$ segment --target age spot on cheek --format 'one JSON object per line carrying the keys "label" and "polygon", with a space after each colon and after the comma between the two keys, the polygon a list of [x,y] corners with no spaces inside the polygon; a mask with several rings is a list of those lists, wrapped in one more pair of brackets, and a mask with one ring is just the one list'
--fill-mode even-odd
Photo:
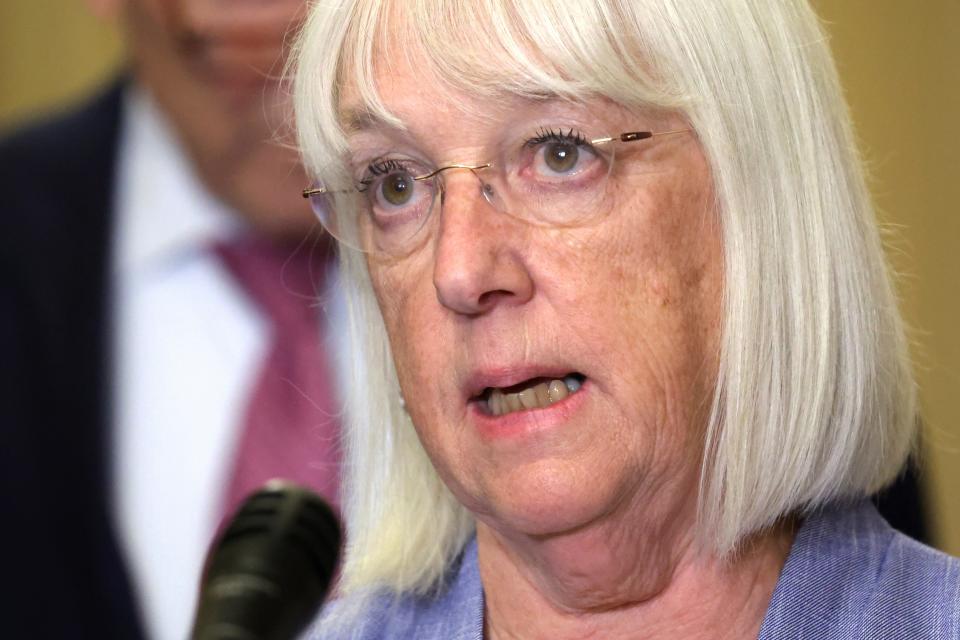
{"label": "age spot on cheek", "polygon": [[664,308],[670,306],[672,302],[670,287],[660,278],[655,278],[650,285],[650,289],[652,297],[655,302],[659,307]]}

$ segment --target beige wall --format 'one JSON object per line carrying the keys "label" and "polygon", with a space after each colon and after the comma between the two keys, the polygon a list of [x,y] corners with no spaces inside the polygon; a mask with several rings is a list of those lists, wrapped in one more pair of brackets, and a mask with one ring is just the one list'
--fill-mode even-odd
{"label": "beige wall", "polygon": [[[914,328],[915,352],[926,424],[924,448],[940,546],[960,556],[960,497],[954,492],[960,485],[960,330],[960,188],[960,0],[814,0],[827,22],[864,149],[873,175],[873,187],[884,221],[889,224],[891,253],[901,277],[900,288],[906,314]],[[120,49],[114,33],[85,14],[80,0],[3,0],[0,4],[0,129],[13,120],[81,94],[116,66]]]}
{"label": "beige wall", "polygon": [[960,0],[815,0],[814,4],[828,23],[833,45],[866,158],[872,172],[872,187],[883,221],[889,224],[888,242],[893,263],[900,273],[900,291],[906,317],[913,327],[914,351],[926,429],[923,444],[928,489],[934,505],[939,546],[960,556],[960,390],[960,164]]}
{"label": "beige wall", "polygon": [[117,66],[120,54],[119,40],[113,30],[92,17],[82,0],[0,0],[0,129],[4,129],[12,123],[34,115],[39,111],[53,108],[88,91],[107,77]]}

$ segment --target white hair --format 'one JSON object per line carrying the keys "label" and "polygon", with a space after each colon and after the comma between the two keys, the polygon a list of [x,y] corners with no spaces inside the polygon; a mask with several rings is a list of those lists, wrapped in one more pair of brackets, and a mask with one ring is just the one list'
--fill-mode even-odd
{"label": "white hair", "polygon": [[[322,0],[314,5],[296,48],[294,92],[299,142],[308,172],[324,177],[338,170],[346,144],[337,112],[341,86],[352,84],[370,111],[392,118],[378,97],[373,68],[389,54],[404,55],[390,43],[413,47],[444,83],[468,91],[587,99],[601,95],[628,107],[656,107],[678,111],[691,125],[710,164],[722,230],[725,276],[719,371],[703,453],[698,526],[705,549],[722,556],[734,551],[742,539],[788,515],[834,500],[869,495],[894,479],[912,449],[915,429],[915,391],[904,334],[838,78],[821,25],[805,0]],[[435,587],[472,532],[474,519],[448,492],[431,465],[402,406],[388,340],[362,255],[346,249],[341,256],[351,315],[351,347],[364,373],[347,384],[344,501],[349,537],[341,587],[345,594],[376,586],[399,592],[425,592]]]}

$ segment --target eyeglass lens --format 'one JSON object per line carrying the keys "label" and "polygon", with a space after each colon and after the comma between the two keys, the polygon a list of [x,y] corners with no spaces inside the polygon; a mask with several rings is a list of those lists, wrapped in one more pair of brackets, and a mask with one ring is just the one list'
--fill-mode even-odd
{"label": "eyeglass lens", "polygon": [[[371,164],[360,183],[354,186],[330,187],[326,193],[314,194],[310,199],[315,212],[329,232],[348,246],[364,251],[400,254],[417,244],[438,206],[441,193],[449,191],[458,180],[479,180],[479,193],[493,208],[528,223],[550,226],[574,226],[597,214],[598,205],[605,193],[614,158],[614,145],[604,144],[592,145],[574,132],[561,131],[545,131],[500,145],[485,168],[446,167],[431,177],[425,177],[438,169],[409,158],[388,157]],[[473,172],[474,177],[456,175]]]}

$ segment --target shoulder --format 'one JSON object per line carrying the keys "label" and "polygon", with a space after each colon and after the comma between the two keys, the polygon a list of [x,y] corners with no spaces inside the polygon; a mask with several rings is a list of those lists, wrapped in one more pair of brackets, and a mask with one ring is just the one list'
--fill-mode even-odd
{"label": "shoulder", "polygon": [[93,152],[108,150],[112,147],[119,132],[119,124],[122,108],[122,96],[125,84],[119,81],[86,102],[69,110],[25,124],[0,135],[0,180],[8,181],[16,177],[27,177],[40,178],[70,169],[85,171],[97,160],[88,155]]}
{"label": "shoulder", "polygon": [[763,625],[761,640],[806,637],[828,640],[854,638],[918,639],[923,638],[960,638],[960,561],[923,545],[892,529],[868,502],[852,505],[835,505],[811,514],[799,531],[777,586]]}
{"label": "shoulder", "polygon": [[379,590],[371,593],[354,594],[332,602],[324,611],[322,616],[304,640],[382,640],[418,637],[415,632],[422,618],[422,613],[425,608],[429,608],[428,604],[416,596],[396,594],[388,590]]}
{"label": "shoulder", "polygon": [[[24,424],[36,423],[39,407],[47,408],[33,391],[62,396],[63,390],[53,388],[51,371],[59,371],[65,361],[70,363],[69,371],[76,374],[79,367],[89,367],[99,372],[105,302],[107,291],[115,159],[122,109],[123,83],[118,83],[83,106],[41,122],[26,125],[0,139],[0,306],[9,311],[0,322],[0,350],[7,356],[0,366],[0,378],[16,391],[4,396],[9,414],[20,416]],[[77,385],[65,372],[63,378],[70,389]]]}
{"label": "shoulder", "polygon": [[118,82],[83,105],[46,119],[23,125],[0,136],[0,187],[4,195],[3,215],[0,219],[4,232],[19,233],[40,227],[54,234],[63,223],[70,224],[76,210],[91,205],[100,209],[109,201],[121,124],[123,83]]}
{"label": "shoulder", "polygon": [[113,198],[115,163],[121,124],[123,84],[119,82],[108,90],[76,109],[19,128],[0,138],[0,190],[3,194],[3,203],[0,207],[0,263],[6,280],[13,279],[12,285],[33,288],[37,280],[58,288],[60,278],[74,276],[72,270],[85,261],[94,263],[93,270],[97,271],[107,236]]}
{"label": "shoulder", "polygon": [[922,637],[910,634],[922,629],[932,633],[927,637],[960,638],[960,560],[930,548],[894,530],[886,549],[876,579],[875,587],[864,617],[865,630],[872,630],[877,633],[888,632],[887,637]]}
{"label": "shoulder", "polygon": [[472,640],[482,636],[483,618],[483,596],[478,567],[475,542],[470,542],[451,568],[448,579],[436,593],[426,595],[400,594],[385,590],[356,594],[332,602],[303,640],[407,640],[414,638],[421,640]]}

